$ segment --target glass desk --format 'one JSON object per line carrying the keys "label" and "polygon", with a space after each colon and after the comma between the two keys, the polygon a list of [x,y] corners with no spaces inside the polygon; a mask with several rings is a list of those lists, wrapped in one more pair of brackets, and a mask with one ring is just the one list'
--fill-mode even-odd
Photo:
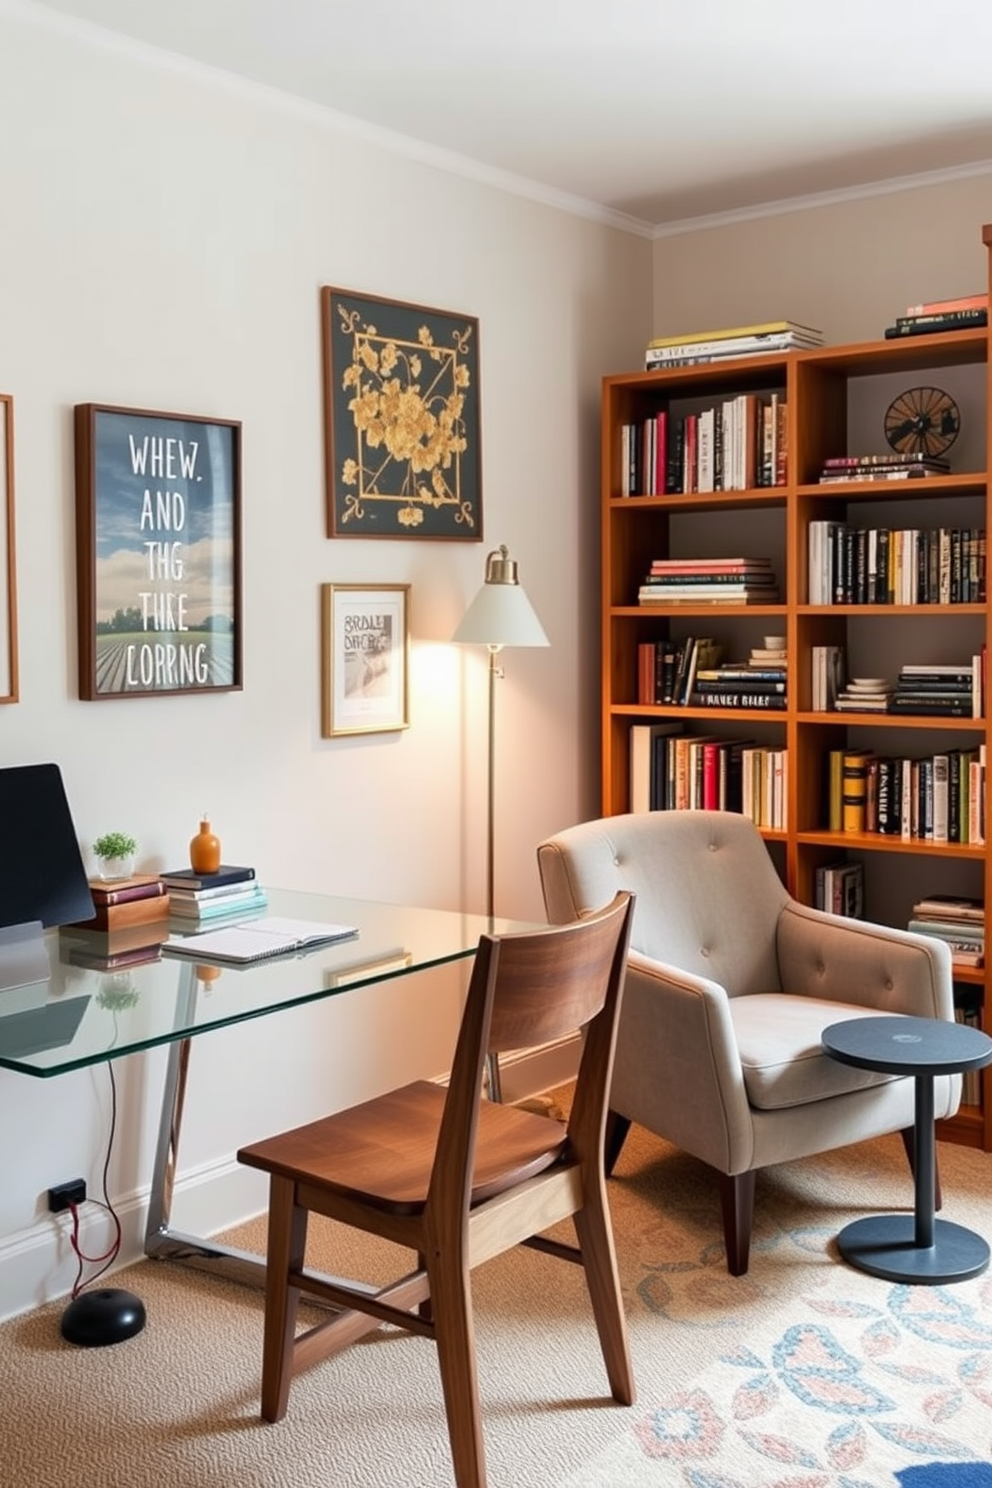
{"label": "glass desk", "polygon": [[223,995],[210,996],[210,971],[189,957],[163,952],[157,959],[109,968],[93,965],[94,949],[106,941],[92,932],[55,931],[46,934],[48,977],[0,991],[0,1067],[33,1077],[48,1078],[165,1045],[169,1046],[145,1237],[145,1252],[149,1257],[177,1259],[258,1286],[265,1272],[262,1258],[172,1229],[169,1223],[191,1039],[200,1034],[473,956],[481,933],[503,934],[536,926],[479,915],[385,904],[363,900],[270,890],[268,913],[358,927],[356,938],[243,967],[223,965]]}

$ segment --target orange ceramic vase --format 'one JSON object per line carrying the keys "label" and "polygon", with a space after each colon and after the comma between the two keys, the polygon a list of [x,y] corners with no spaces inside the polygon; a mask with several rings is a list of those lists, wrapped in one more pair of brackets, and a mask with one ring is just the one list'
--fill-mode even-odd
{"label": "orange ceramic vase", "polygon": [[189,850],[191,867],[196,872],[202,874],[214,873],[219,869],[221,860],[221,846],[219,838],[211,831],[210,822],[206,817],[200,820],[199,832],[191,839]]}

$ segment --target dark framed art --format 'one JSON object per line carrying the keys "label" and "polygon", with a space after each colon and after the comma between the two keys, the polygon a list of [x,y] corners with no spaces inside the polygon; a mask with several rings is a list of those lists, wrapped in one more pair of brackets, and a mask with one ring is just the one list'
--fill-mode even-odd
{"label": "dark framed art", "polygon": [[18,668],[14,496],[14,465],[13,400],[11,395],[0,393],[0,704],[18,702]]}
{"label": "dark framed art", "polygon": [[324,286],[321,297],[328,536],[337,537],[427,538],[472,541],[482,540],[482,518],[478,318]]}
{"label": "dark framed art", "polygon": [[241,554],[241,423],[236,421],[83,403],[75,408],[76,497],[79,696],[86,700],[238,690],[242,685]]}
{"label": "dark framed art", "polygon": [[321,585],[322,737],[401,730],[409,726],[408,676],[410,584],[361,585],[328,583]]}

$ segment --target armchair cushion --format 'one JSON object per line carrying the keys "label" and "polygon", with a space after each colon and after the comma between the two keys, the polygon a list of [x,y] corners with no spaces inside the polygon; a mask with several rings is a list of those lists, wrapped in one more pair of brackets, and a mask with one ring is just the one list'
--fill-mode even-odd
{"label": "armchair cushion", "polygon": [[771,1111],[808,1104],[841,1094],[885,1083],[894,1077],[845,1065],[825,1054],[820,1042],[822,1030],[832,1023],[865,1016],[865,1008],[784,993],[756,994],[729,999],[728,1010],[735,1032],[747,1098],[751,1107]]}

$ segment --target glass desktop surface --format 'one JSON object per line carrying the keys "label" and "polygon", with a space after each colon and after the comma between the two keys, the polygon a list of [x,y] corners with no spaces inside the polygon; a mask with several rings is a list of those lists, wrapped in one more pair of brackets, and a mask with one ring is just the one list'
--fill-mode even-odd
{"label": "glass desktop surface", "polygon": [[[201,967],[193,958],[165,953],[155,960],[107,970],[79,964],[98,938],[68,929],[45,934],[51,975],[45,980],[0,990],[0,1067],[43,1078],[49,1077],[318,1000],[471,956],[484,932],[501,934],[537,926],[487,916],[269,889],[267,913],[358,927],[357,938],[245,966]],[[170,931],[187,930],[173,918]]]}

